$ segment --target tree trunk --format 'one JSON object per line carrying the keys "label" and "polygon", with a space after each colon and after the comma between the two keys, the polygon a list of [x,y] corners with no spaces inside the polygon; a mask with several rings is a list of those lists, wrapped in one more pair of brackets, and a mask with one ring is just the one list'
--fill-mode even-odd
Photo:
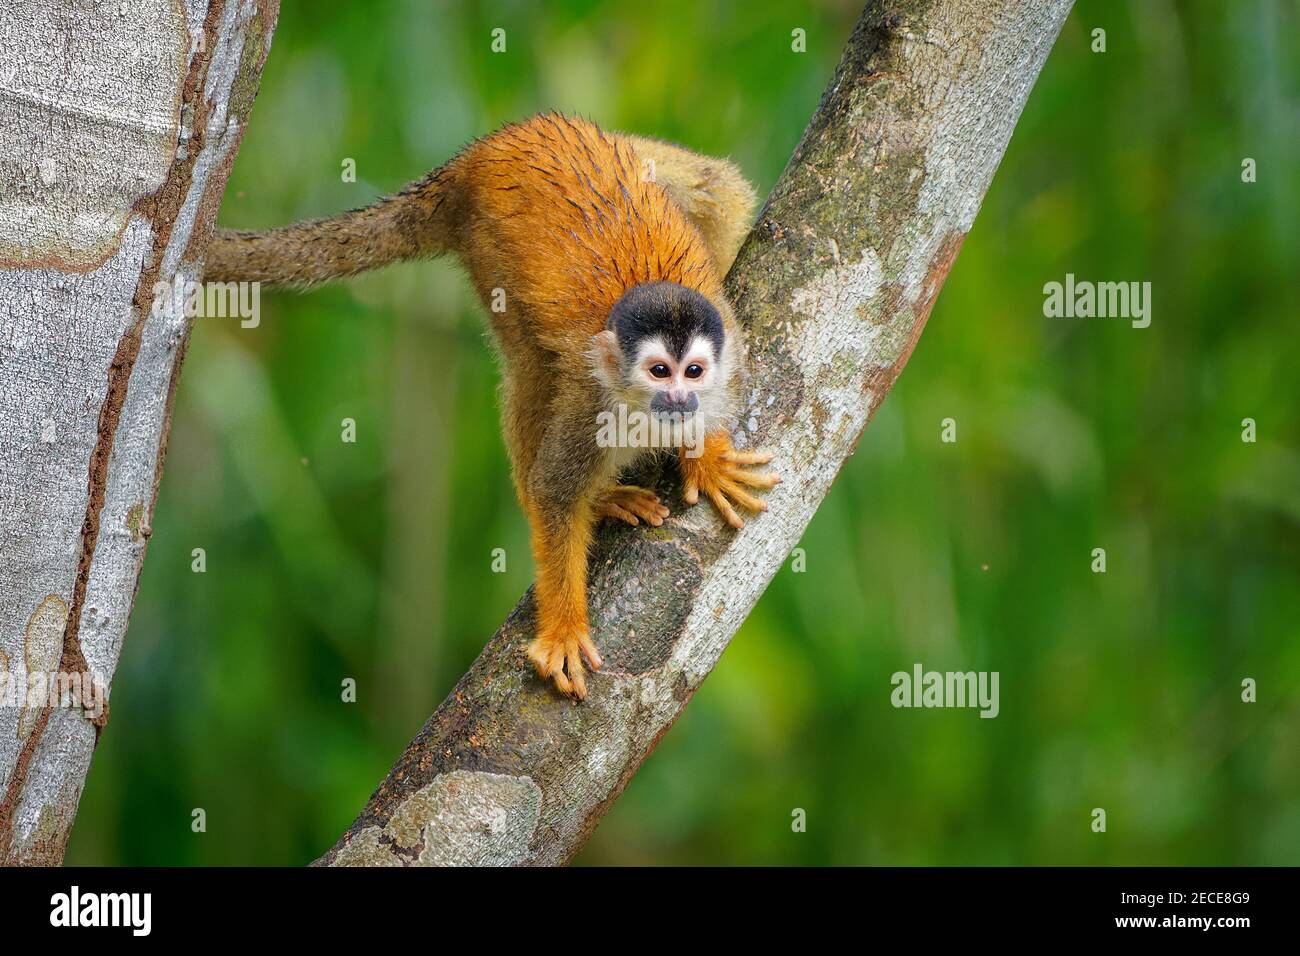
{"label": "tree trunk", "polygon": [[601,533],[594,551],[589,595],[593,633],[606,663],[590,680],[588,700],[575,706],[534,675],[522,653],[534,627],[534,601],[526,595],[465,676],[414,739],[348,831],[319,862],[326,865],[555,864],[570,859],[689,700],[803,532],[862,431],[911,354],[944,280],[972,223],[1033,83],[1071,7],[1071,0],[875,0],[868,4],[816,113],[727,279],[729,291],[748,333],[752,364],[735,444],[772,449],[785,482],[769,496],[770,510],[733,535],[706,506],[683,510],[678,495],[668,495],[677,512],[663,529],[611,528]]}
{"label": "tree trunk", "polygon": [[118,0],[105,4],[67,0],[5,0],[0,19],[0,424],[0,693],[0,864],[57,864],[61,860],[96,743],[108,713],[98,704],[116,669],[143,560],[165,449],[172,399],[190,324],[172,308],[153,309],[157,284],[198,281],[202,257],[253,100],[278,13],[278,0]]}

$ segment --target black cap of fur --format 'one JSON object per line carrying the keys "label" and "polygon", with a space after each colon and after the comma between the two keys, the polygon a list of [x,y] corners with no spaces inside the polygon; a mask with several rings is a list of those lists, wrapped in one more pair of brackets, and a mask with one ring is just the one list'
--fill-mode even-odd
{"label": "black cap of fur", "polygon": [[635,359],[639,343],[648,337],[660,337],[675,359],[682,359],[693,338],[700,335],[713,342],[715,358],[721,353],[724,340],[724,327],[718,311],[706,297],[696,291],[673,282],[658,281],[635,286],[624,294],[611,310],[606,327],[614,332],[622,352],[629,361]]}

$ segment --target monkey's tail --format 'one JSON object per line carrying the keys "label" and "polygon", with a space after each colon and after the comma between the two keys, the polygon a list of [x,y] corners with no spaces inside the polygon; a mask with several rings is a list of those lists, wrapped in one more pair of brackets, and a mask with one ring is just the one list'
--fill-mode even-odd
{"label": "monkey's tail", "polygon": [[331,217],[263,231],[217,230],[207,250],[204,279],[208,281],[255,281],[279,285],[306,286],[352,275],[400,261],[432,257],[451,250],[452,235],[453,171],[450,163],[400,191],[369,206]]}

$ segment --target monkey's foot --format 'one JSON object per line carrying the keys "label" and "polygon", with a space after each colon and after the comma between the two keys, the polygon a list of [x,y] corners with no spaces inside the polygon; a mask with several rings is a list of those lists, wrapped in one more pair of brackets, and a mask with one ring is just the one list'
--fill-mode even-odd
{"label": "monkey's foot", "polygon": [[767,503],[747,489],[770,489],[780,483],[780,476],[769,473],[754,473],[749,466],[768,464],[773,458],[772,453],[740,451],[733,448],[729,438],[724,434],[717,437],[711,435],[706,439],[704,453],[696,458],[682,456],[683,497],[687,504],[695,505],[702,493],[711,501],[728,524],[739,530],[744,524],[734,506],[756,513],[768,511]]}
{"label": "monkey's foot", "polygon": [[578,700],[584,699],[587,695],[586,679],[582,661],[584,656],[593,670],[598,670],[603,662],[594,644],[586,632],[573,630],[567,631],[554,630],[542,633],[527,648],[527,656],[541,676],[552,681],[563,694]]}
{"label": "monkey's foot", "polygon": [[652,526],[660,526],[669,513],[669,509],[662,504],[656,494],[648,489],[629,485],[616,485],[599,495],[595,503],[595,512],[598,518],[609,517],[624,521],[630,525],[638,525],[642,519]]}

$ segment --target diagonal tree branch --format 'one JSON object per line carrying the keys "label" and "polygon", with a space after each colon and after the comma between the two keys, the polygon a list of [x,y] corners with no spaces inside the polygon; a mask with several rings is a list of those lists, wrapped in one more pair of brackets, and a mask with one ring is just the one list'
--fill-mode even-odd
{"label": "diagonal tree branch", "polygon": [[152,309],[157,283],[194,282],[248,116],[278,13],[278,0],[128,0],[105,5],[59,0],[6,0],[0,7],[0,426],[0,864],[59,864],[107,711],[103,695],[115,671],[142,566],[167,439],[172,398],[190,328],[185,316]]}
{"label": "diagonal tree branch", "polygon": [[771,510],[734,535],[707,508],[681,509],[663,529],[616,528],[601,534],[593,554],[590,593],[593,631],[606,662],[580,706],[561,698],[531,672],[522,652],[533,631],[534,602],[526,595],[468,672],[408,747],[356,820],[317,865],[558,864],[574,854],[690,699],[799,538],[866,425],[908,359],[1004,152],[1026,98],[1071,7],[1071,0],[874,0],[867,5],[816,113],[728,277],[728,287],[750,338],[751,370],[736,444],[771,448],[785,481],[769,498]]}

